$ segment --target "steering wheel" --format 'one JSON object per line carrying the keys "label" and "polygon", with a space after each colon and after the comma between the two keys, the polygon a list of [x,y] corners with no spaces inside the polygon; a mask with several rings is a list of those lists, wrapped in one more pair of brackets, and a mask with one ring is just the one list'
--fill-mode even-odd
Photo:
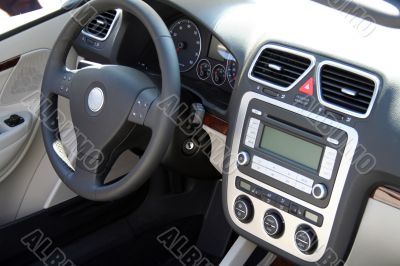
{"label": "steering wheel", "polygon": [[[150,176],[160,162],[169,145],[175,128],[173,112],[170,112],[171,103],[180,103],[180,75],[176,51],[168,29],[162,19],[149,5],[139,0],[93,0],[81,7],[66,24],[55,44],[47,64],[42,85],[40,112],[42,134],[46,151],[54,169],[61,179],[72,191],[85,198],[97,201],[107,201],[120,198],[138,189]],[[65,64],[68,52],[83,27],[94,18],[95,15],[118,7],[138,18],[148,30],[157,50],[162,79],[162,86],[161,90],[143,73],[132,68],[116,65],[106,65],[98,67],[89,67],[78,70],[69,70]],[[124,150],[127,139],[138,125],[149,128],[152,132],[150,140],[142,156],[128,174],[114,182],[105,183],[105,179],[115,161]],[[74,168],[69,161],[60,140],[58,120],[57,100],[59,95],[69,99],[72,119],[77,139],[77,160]]]}

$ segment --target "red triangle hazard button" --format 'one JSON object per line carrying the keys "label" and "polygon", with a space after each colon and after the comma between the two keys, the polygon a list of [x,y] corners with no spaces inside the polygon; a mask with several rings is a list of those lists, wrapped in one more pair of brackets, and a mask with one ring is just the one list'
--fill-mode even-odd
{"label": "red triangle hazard button", "polygon": [[313,95],[314,81],[312,77],[309,80],[300,87],[299,92],[309,95]]}

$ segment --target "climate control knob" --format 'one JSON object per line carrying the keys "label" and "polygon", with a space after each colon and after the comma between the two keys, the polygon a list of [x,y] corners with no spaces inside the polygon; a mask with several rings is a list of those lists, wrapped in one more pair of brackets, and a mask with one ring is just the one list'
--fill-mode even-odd
{"label": "climate control knob", "polygon": [[244,223],[248,223],[252,220],[254,211],[253,206],[250,199],[248,197],[244,196],[240,196],[235,200],[234,207],[234,211],[236,218],[240,221]]}
{"label": "climate control knob", "polygon": [[312,194],[314,198],[322,200],[323,199],[325,199],[328,193],[328,191],[325,185],[320,183],[321,184],[315,184],[312,189]]}
{"label": "climate control knob", "polygon": [[270,210],[268,211],[267,211],[264,217],[264,228],[267,234],[272,237],[277,238],[281,236],[284,230],[284,224],[283,219],[279,213],[274,210]]}
{"label": "climate control knob", "polygon": [[310,226],[306,225],[300,225],[297,229],[295,235],[295,243],[298,249],[302,252],[306,254],[310,254],[314,251],[317,246],[317,240],[318,242],[317,236],[315,232]]}
{"label": "climate control knob", "polygon": [[242,152],[238,153],[237,160],[238,165],[244,166],[249,164],[250,162],[250,157],[249,153],[245,151],[240,151]]}

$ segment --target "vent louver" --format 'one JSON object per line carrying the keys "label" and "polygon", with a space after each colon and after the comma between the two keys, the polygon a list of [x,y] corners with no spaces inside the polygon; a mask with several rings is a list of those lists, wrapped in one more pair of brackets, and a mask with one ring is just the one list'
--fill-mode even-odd
{"label": "vent louver", "polygon": [[364,72],[348,67],[340,65],[327,64],[325,63],[320,67],[319,76],[319,90],[322,103],[334,109],[359,117],[366,117],[369,113],[376,95],[379,81],[376,77]]}
{"label": "vent louver", "polygon": [[114,24],[117,19],[118,15],[120,14],[119,10],[112,10],[105,12],[98,15],[91,21],[87,24],[83,30],[84,34],[101,41],[104,41],[108,36],[109,35]]}
{"label": "vent louver", "polygon": [[303,77],[309,72],[314,65],[315,59],[311,56],[291,49],[273,45],[267,45],[262,48],[252,66],[249,73],[249,77],[254,80],[268,86],[285,91],[289,90]]}

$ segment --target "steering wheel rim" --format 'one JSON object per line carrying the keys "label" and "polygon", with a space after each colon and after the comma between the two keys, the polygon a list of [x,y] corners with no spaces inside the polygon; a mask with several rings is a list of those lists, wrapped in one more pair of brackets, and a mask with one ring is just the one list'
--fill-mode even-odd
{"label": "steering wheel rim", "polygon": [[[175,127],[171,101],[179,104],[180,94],[180,75],[178,61],[174,45],[168,29],[158,14],[148,5],[142,1],[136,0],[93,0],[82,6],[66,24],[56,42],[48,60],[42,85],[40,112],[42,134],[46,151],[54,169],[61,179],[72,191],[85,198],[97,201],[106,201],[118,199],[138,189],[149,177],[161,160],[167,149]],[[139,19],[147,29],[155,45],[159,60],[162,79],[162,88],[158,96],[154,94],[154,85],[144,74],[139,71],[120,66],[110,66],[73,71],[66,69],[65,64],[68,53],[74,41],[83,27],[93,18],[94,12],[99,13],[118,8],[124,10]],[[86,130],[90,130],[90,123],[95,126],[113,112],[109,109],[125,105],[119,109],[129,113],[121,114],[122,118],[115,122],[110,123],[119,127],[111,132],[116,132],[114,136],[96,137],[99,133],[87,132],[94,139],[109,140],[113,143],[98,144],[103,148],[97,150],[101,153],[87,157],[98,163],[96,170],[89,168],[78,159],[76,168],[72,167],[66,156],[60,140],[57,106],[57,100],[59,95],[70,98],[72,121],[84,119],[78,123]],[[150,141],[144,153],[138,162],[128,174],[115,182],[108,184],[104,184],[105,173],[111,168],[110,163],[116,159],[118,147],[124,143],[124,139],[134,128],[135,124],[143,125],[151,129],[152,133]],[[87,110],[88,93],[92,92],[94,85],[98,89],[102,90],[104,106],[101,106],[102,110],[97,113],[91,110],[83,113],[83,102]],[[137,109],[143,99],[148,99],[146,108],[139,109],[142,119],[134,118]],[[107,163],[100,162],[103,150],[107,152]],[[125,88],[111,94],[109,86],[113,89],[123,87]],[[95,79],[86,88],[83,84],[88,84],[91,78]],[[132,106],[127,108],[130,101]],[[126,102],[126,104],[117,104],[121,102]],[[121,119],[126,118],[126,122]]]}

